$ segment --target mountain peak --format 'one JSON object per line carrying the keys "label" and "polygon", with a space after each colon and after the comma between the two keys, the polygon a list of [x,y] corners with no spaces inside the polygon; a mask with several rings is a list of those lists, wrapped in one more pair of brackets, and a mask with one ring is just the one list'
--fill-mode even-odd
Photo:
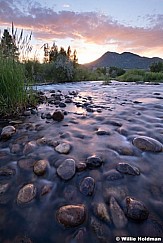
{"label": "mountain peak", "polygon": [[94,61],[90,63],[85,64],[85,66],[89,68],[106,67],[115,66],[119,68],[128,69],[149,69],[150,65],[154,62],[159,62],[159,61],[163,62],[163,59],[157,57],[153,58],[143,57],[138,55],[131,52],[124,52],[120,54],[115,52],[111,52],[109,51],[105,53],[104,53],[101,57]]}

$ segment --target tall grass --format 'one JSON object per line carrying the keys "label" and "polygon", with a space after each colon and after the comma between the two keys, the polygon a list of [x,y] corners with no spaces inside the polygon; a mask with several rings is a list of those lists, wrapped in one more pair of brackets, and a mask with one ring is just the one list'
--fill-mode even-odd
{"label": "tall grass", "polygon": [[25,84],[25,81],[24,68],[22,64],[17,62],[14,62],[13,59],[0,57],[0,114],[1,116],[12,115],[17,115],[24,110],[28,102],[27,92],[27,88]]}

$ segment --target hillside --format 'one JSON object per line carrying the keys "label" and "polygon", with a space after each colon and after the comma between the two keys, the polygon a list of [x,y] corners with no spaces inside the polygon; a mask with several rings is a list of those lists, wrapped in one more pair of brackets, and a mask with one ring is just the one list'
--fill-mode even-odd
{"label": "hillside", "polygon": [[140,56],[129,52],[125,52],[121,54],[114,52],[107,52],[98,59],[90,63],[83,65],[89,68],[106,67],[114,66],[125,69],[149,69],[149,67],[152,63],[161,61],[162,63],[163,61],[163,59],[157,57],[149,58]]}

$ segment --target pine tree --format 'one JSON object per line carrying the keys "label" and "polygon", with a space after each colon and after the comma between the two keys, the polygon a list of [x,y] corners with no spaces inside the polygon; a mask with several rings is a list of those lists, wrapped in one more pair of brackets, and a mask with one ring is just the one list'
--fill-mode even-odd
{"label": "pine tree", "polygon": [[8,58],[10,57],[14,59],[14,60],[18,60],[19,53],[18,52],[18,47],[16,46],[15,39],[15,35],[12,36],[7,29],[5,29],[3,35],[1,39],[0,47],[3,57]]}

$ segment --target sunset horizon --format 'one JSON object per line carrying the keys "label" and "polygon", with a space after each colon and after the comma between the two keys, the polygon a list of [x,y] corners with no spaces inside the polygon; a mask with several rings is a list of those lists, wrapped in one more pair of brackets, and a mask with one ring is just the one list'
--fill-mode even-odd
{"label": "sunset horizon", "polygon": [[20,31],[23,29],[25,35],[29,35],[32,30],[32,37],[31,44],[33,48],[30,58],[34,56],[40,60],[43,60],[43,51],[41,47],[45,42],[52,46],[54,41],[58,47],[64,47],[66,50],[70,45],[72,50],[77,49],[78,63],[82,64],[94,61],[108,51],[120,53],[127,52],[131,52],[138,55],[148,57],[158,57],[163,58],[163,46],[162,42],[163,36],[163,4],[158,0],[151,0],[150,3],[146,0],[143,1],[137,0],[133,3],[128,0],[122,2],[117,0],[113,3],[112,1],[104,1],[100,3],[96,1],[81,1],[74,4],[72,0],[66,1],[61,1],[57,3],[50,1],[38,1],[0,0],[1,5],[0,14],[0,21],[1,37],[4,29],[9,28],[11,29],[11,24],[13,21],[15,27]]}

